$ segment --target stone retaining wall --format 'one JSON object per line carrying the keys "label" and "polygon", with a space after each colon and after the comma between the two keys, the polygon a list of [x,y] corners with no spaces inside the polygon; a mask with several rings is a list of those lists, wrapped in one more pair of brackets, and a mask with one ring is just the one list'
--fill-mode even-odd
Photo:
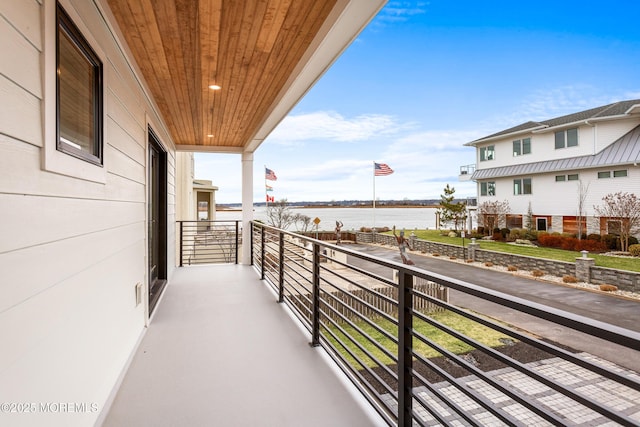
{"label": "stone retaining wall", "polygon": [[[433,242],[413,238],[405,235],[406,238],[410,240],[415,251],[427,253],[434,253],[482,262],[491,262],[496,265],[505,266],[511,265],[515,266],[520,270],[530,271],[535,270],[540,270],[548,274],[560,277],[567,275],[574,276],[583,281],[596,284],[609,284],[617,286],[620,290],[640,293],[640,273],[593,266],[591,262],[584,262],[579,259],[575,263],[542,259],[480,249],[478,244],[470,245],[466,250],[459,246]],[[355,232],[356,243],[375,243],[393,246],[397,245],[395,237],[391,235]]]}

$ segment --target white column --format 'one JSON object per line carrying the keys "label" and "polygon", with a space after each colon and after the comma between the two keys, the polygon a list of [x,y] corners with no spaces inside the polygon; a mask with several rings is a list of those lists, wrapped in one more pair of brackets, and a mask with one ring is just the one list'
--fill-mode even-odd
{"label": "white column", "polygon": [[251,263],[251,227],[250,222],[253,218],[253,153],[245,152],[242,155],[242,228],[243,232],[242,237],[243,242],[242,246],[241,263],[248,265]]}

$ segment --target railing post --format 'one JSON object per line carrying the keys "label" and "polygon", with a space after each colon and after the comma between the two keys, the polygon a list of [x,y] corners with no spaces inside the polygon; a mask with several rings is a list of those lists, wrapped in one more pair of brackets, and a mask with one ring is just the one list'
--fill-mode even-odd
{"label": "railing post", "polygon": [[251,222],[249,222],[250,230],[250,265],[254,265],[254,224]]}
{"label": "railing post", "polygon": [[235,223],[235,264],[238,264],[238,256],[239,236],[239,221],[236,220]]}
{"label": "railing post", "polygon": [[398,426],[412,426],[412,382],[413,360],[412,354],[413,338],[412,334],[413,328],[413,297],[412,293],[413,285],[413,276],[405,271],[401,271],[399,275],[398,302]]}
{"label": "railing post", "polygon": [[312,307],[312,340],[310,344],[311,346],[315,347],[320,345],[319,339],[320,331],[320,276],[320,245],[317,243],[313,243],[313,254],[312,258],[313,270],[313,284]]}
{"label": "railing post", "polygon": [[183,222],[181,221],[179,221],[180,227],[180,236],[179,255],[180,259],[179,264],[180,267],[183,267]]}
{"label": "railing post", "polygon": [[261,280],[265,280],[265,228],[261,226]]}
{"label": "railing post", "polygon": [[281,230],[279,233],[279,290],[278,303],[282,303],[284,300],[284,241],[284,234]]}

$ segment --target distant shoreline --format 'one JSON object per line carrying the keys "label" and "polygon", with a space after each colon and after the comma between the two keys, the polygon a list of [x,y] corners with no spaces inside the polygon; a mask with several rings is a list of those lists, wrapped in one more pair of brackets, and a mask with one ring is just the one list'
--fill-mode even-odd
{"label": "distant shoreline", "polygon": [[[302,206],[293,206],[293,208],[301,208],[303,209],[308,208],[312,209],[333,208],[353,208],[357,209],[362,208],[373,208],[373,205],[349,205],[345,206],[333,205],[306,205]],[[386,205],[376,205],[376,208],[439,208],[439,205]]]}
{"label": "distant shoreline", "polygon": [[[371,205],[348,205],[344,206],[338,205],[311,205],[295,206],[289,206],[290,208],[295,209],[364,209],[368,208],[371,209],[374,207]],[[376,208],[397,208],[401,209],[424,208],[440,208],[439,205],[386,205],[376,205]],[[242,208],[229,208],[224,206],[222,207],[216,207],[216,211],[223,211],[227,212],[242,211]]]}

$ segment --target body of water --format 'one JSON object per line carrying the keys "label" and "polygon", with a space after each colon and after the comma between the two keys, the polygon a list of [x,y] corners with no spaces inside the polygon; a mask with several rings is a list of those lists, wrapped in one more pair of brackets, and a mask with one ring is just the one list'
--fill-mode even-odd
{"label": "body of water", "polygon": [[[436,208],[375,208],[349,208],[299,208],[291,207],[292,213],[299,213],[307,216],[314,220],[317,216],[320,220],[318,230],[333,230],[337,221],[343,222],[343,231],[358,230],[362,227],[373,227],[375,222],[376,228],[387,227],[391,228],[395,225],[397,229],[434,229],[436,225]],[[238,211],[217,211],[216,220],[241,220],[242,213]],[[266,222],[266,207],[255,207],[254,218]],[[294,225],[289,229],[294,230]]]}

